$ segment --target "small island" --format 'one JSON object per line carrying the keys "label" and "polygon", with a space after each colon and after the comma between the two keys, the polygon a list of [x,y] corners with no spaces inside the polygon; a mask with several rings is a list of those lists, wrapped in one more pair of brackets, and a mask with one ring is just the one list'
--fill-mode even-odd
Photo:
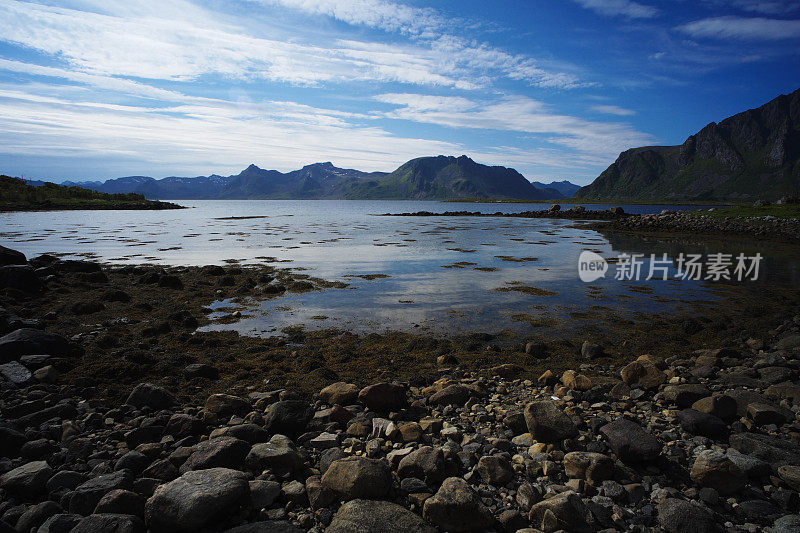
{"label": "small island", "polygon": [[17,211],[81,210],[146,210],[181,209],[185,207],[173,203],[150,200],[139,194],[134,193],[112,194],[99,192],[76,186],[65,186],[47,182],[39,186],[30,185],[23,180],[5,175],[0,175],[0,212]]}

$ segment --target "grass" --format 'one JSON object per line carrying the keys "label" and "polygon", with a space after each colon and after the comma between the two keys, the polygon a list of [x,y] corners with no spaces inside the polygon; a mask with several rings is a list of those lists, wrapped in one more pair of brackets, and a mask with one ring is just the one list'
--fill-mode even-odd
{"label": "grass", "polygon": [[755,217],[772,216],[783,219],[796,219],[800,218],[800,205],[769,205],[761,207],[745,206],[735,206],[715,209],[712,211],[705,210],[689,211],[687,213],[693,216],[707,216],[715,218],[744,217]]}

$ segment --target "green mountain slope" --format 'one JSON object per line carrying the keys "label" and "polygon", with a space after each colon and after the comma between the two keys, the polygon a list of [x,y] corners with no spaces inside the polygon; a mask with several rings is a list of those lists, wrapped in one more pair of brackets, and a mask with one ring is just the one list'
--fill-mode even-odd
{"label": "green mountain slope", "polygon": [[582,188],[575,194],[575,198],[641,201],[735,201],[772,200],[800,193],[800,89],[789,95],[781,95],[761,107],[743,112],[717,123],[712,123],[687,139],[681,146],[645,147],[627,150],[591,184]]}

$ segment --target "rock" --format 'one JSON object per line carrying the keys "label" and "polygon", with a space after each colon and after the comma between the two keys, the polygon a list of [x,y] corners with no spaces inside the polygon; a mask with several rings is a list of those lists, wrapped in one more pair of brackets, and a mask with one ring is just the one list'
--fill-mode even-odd
{"label": "rock", "polygon": [[776,519],[773,525],[773,533],[797,533],[800,529],[800,515],[787,515],[780,518]]}
{"label": "rock", "polygon": [[244,524],[224,531],[224,533],[301,533],[304,531],[283,520],[269,520]]}
{"label": "rock", "polygon": [[534,527],[546,533],[550,533],[561,530],[577,533],[591,531],[587,521],[587,516],[590,512],[576,493],[568,491],[535,504],[531,507],[529,514],[530,521]]}
{"label": "rock", "polygon": [[308,502],[308,497],[306,491],[305,485],[297,480],[293,480],[283,486],[281,491],[283,496],[283,499],[296,505],[302,507],[306,506]]}
{"label": "rock", "polygon": [[300,400],[285,400],[271,404],[267,409],[264,419],[264,427],[270,433],[286,435],[290,437],[295,437],[302,433],[313,416],[314,412],[310,405],[304,401]]}
{"label": "rock", "polygon": [[620,373],[622,380],[631,387],[637,387],[645,389],[654,389],[666,381],[666,375],[648,360],[641,357],[630,363],[621,370]]}
{"label": "rock", "polygon": [[164,434],[173,436],[177,439],[181,439],[187,437],[200,435],[205,431],[206,427],[202,420],[196,417],[183,413],[176,413],[170,417],[164,429]]}
{"label": "rock", "polygon": [[691,470],[691,479],[702,486],[714,488],[721,496],[734,494],[743,488],[747,481],[747,477],[724,453],[713,450],[705,450],[698,455]]}
{"label": "rock", "polygon": [[31,328],[23,328],[12,332],[0,338],[0,363],[5,363],[25,355],[47,354],[56,357],[68,356],[70,352],[70,347],[68,342],[65,338],[58,335]]}
{"label": "rock", "polygon": [[172,463],[168,458],[156,460],[141,472],[142,477],[156,479],[164,481],[171,481],[179,476],[180,472]]}
{"label": "rock", "polygon": [[53,474],[53,471],[46,461],[34,461],[22,465],[7,472],[0,476],[0,487],[10,492],[24,497],[33,498],[44,491],[47,482]]}
{"label": "rock", "polygon": [[28,293],[36,293],[42,289],[42,284],[34,269],[29,265],[7,265],[5,266],[0,266],[0,287],[7,288],[11,288]]}
{"label": "rock", "polygon": [[501,456],[482,456],[475,468],[475,472],[479,475],[484,482],[491,485],[502,486],[510,482],[514,476],[514,471],[510,462],[505,458]]}
{"label": "rock", "polygon": [[320,399],[325,403],[331,405],[348,405],[355,404],[358,398],[359,390],[356,385],[343,382],[336,382],[324,388],[320,391]]}
{"label": "rock", "polygon": [[82,519],[70,533],[144,533],[145,529],[144,523],[136,516],[121,514],[93,514]]}
{"label": "rock", "polygon": [[660,441],[648,433],[635,422],[621,418],[600,428],[600,432],[606,439],[612,449],[623,462],[640,463],[653,461],[660,455],[662,447]]}
{"label": "rock", "polygon": [[139,408],[148,407],[154,410],[169,409],[177,404],[176,398],[168,391],[162,387],[149,383],[140,383],[132,390],[125,403]]}
{"label": "rock", "polygon": [[240,505],[247,501],[249,490],[246,473],[225,468],[213,468],[205,470],[199,470],[187,472],[175,480],[158,487],[152,497],[145,504],[145,520],[149,529],[154,532],[197,531],[209,526],[229,514],[233,514]]}
{"label": "rock", "polygon": [[243,417],[252,410],[250,403],[244,399],[236,396],[225,394],[213,394],[207,398],[204,408],[205,415],[212,421],[226,421],[234,415]]}
{"label": "rock", "polygon": [[664,399],[675,404],[681,409],[690,407],[694,402],[711,395],[711,391],[704,385],[700,384],[681,384],[679,385],[669,385],[664,388],[662,392]]}
{"label": "rock", "polygon": [[572,390],[587,391],[593,386],[591,379],[584,375],[577,373],[573,370],[567,370],[562,374],[561,381],[565,386]]}
{"label": "rock", "polygon": [[17,386],[23,386],[31,380],[32,376],[31,372],[24,366],[18,362],[14,361],[7,362],[9,363],[0,364],[0,376],[7,381]]}
{"label": "rock", "polygon": [[204,378],[206,379],[215,380],[219,378],[219,370],[215,367],[207,364],[195,363],[186,366],[183,371],[184,376],[188,379]]}
{"label": "rock", "polygon": [[122,489],[115,489],[104,495],[97,504],[93,514],[120,514],[133,515],[139,517],[143,517],[144,513],[145,499],[140,495],[135,492]]}
{"label": "rock", "polygon": [[682,428],[689,433],[696,435],[700,435],[717,440],[726,440],[728,436],[729,431],[727,426],[723,420],[713,415],[697,411],[693,409],[684,409],[678,413],[677,417]]}
{"label": "rock", "polygon": [[54,501],[46,501],[31,506],[20,516],[15,525],[16,530],[20,532],[29,532],[32,530],[36,531],[45,521],[54,515],[63,513],[62,507]]}
{"label": "rock", "polygon": [[713,394],[715,395],[705,397],[698,400],[690,407],[697,411],[713,415],[725,421],[730,421],[736,418],[737,412],[737,405],[735,400],[730,396],[723,394]]}
{"label": "rock", "polygon": [[465,404],[474,393],[473,390],[465,386],[458,384],[454,384],[444,388],[432,395],[429,399],[429,403],[433,405],[453,405],[460,406]]}
{"label": "rock", "polygon": [[363,457],[354,456],[337,460],[333,462],[322,477],[322,487],[335,493],[344,501],[355,499],[380,499],[387,495],[391,487],[392,475],[388,465],[385,461]]}
{"label": "rock", "polygon": [[603,347],[597,344],[588,341],[584,341],[584,342],[581,348],[581,356],[585,359],[591,360],[596,359],[605,355]]}
{"label": "rock", "polygon": [[95,313],[102,311],[106,309],[105,305],[100,302],[94,301],[81,301],[73,304],[70,309],[73,314],[78,315],[87,315]]}
{"label": "rock", "polygon": [[325,529],[326,533],[381,533],[385,532],[402,533],[435,533],[435,529],[427,524],[424,520],[414,513],[403,507],[391,502],[356,499],[343,504],[334,516],[330,525]]}
{"label": "rock", "polygon": [[592,483],[597,483],[612,478],[614,473],[614,461],[609,457],[601,453],[577,451],[579,452],[571,452],[566,454],[563,461],[566,475],[571,478],[580,479],[584,479]]}
{"label": "rock", "polygon": [[38,381],[43,383],[52,384],[57,381],[61,374],[53,365],[48,365],[41,368],[37,369],[33,372],[33,378]]}
{"label": "rock", "polygon": [[779,467],[777,470],[779,476],[788,486],[795,490],[800,491],[800,466],[783,465]]}
{"label": "rock", "polygon": [[528,342],[525,346],[525,354],[533,356],[539,358],[546,356],[547,348],[547,344],[540,342]]}
{"label": "rock", "polygon": [[283,435],[274,435],[269,442],[256,444],[251,447],[245,459],[247,469],[259,475],[264,469],[271,469],[280,472],[290,472],[300,468],[303,462],[293,442],[287,437]]}
{"label": "rock", "polygon": [[87,515],[91,514],[103,496],[116,489],[123,489],[127,490],[132,488],[133,478],[132,474],[126,470],[122,470],[110,474],[106,474],[90,479],[75,488],[69,502],[69,511],[76,514]]}
{"label": "rock", "polygon": [[181,280],[177,276],[171,275],[164,275],[159,278],[158,283],[159,287],[174,289],[178,290],[183,289],[183,284]]}
{"label": "rock", "polygon": [[55,473],[46,483],[46,489],[49,494],[57,491],[60,489],[67,489],[71,490],[78,486],[87,480],[86,474],[79,472],[66,470],[62,470]]}
{"label": "rock", "polygon": [[0,426],[0,457],[4,457],[13,458],[18,457],[22,447],[27,441],[25,435],[13,429]]}
{"label": "rock", "polygon": [[780,350],[792,350],[796,348],[800,347],[800,334],[790,334],[780,339],[775,345],[775,349]]}
{"label": "rock", "polygon": [[403,386],[387,383],[378,383],[362,388],[358,395],[358,400],[364,405],[372,410],[381,412],[402,410],[407,405],[406,392]]}
{"label": "rock", "polygon": [[27,260],[25,255],[21,252],[0,245],[0,266],[13,265],[23,265],[27,264]]}
{"label": "rock", "polygon": [[270,507],[276,500],[280,494],[281,490],[281,486],[278,482],[259,480],[249,481],[250,500],[252,507],[258,510]]}
{"label": "rock", "polygon": [[732,461],[746,476],[753,478],[762,478],[770,475],[772,469],[770,464],[756,457],[739,453],[733,449],[729,449],[727,455],[728,459]]}
{"label": "rock", "polygon": [[444,456],[440,448],[434,448],[430,446],[423,446],[401,458],[398,469],[398,474],[401,479],[410,477],[422,479],[427,483],[431,485],[438,485],[445,477],[445,469]]}
{"label": "rock", "polygon": [[800,465],[800,453],[796,444],[786,440],[771,436],[749,433],[737,433],[730,436],[730,446],[742,453],[752,455],[771,464],[776,468],[785,465]]}
{"label": "rock", "polygon": [[524,411],[525,420],[529,431],[537,441],[544,442],[558,442],[577,435],[577,430],[571,418],[567,415],[553,402],[549,400],[542,400],[529,403],[526,407]]}
{"label": "rock", "polygon": [[715,529],[713,516],[708,510],[698,504],[681,500],[674,498],[668,498],[658,505],[658,522],[666,533],[712,533]]}
{"label": "rock", "polygon": [[790,419],[794,419],[794,414],[783,409],[764,403],[752,403],[747,406],[747,416],[755,425],[760,426],[771,424],[782,425]]}
{"label": "rock", "polygon": [[35,533],[70,533],[82,519],[81,515],[59,513],[48,518],[38,529]]}
{"label": "rock", "polygon": [[465,480],[455,477],[445,479],[438,491],[431,497],[426,500],[423,507],[423,517],[429,522],[449,532],[481,531],[491,528],[494,524],[494,519],[490,512],[483,504],[478,496]]}
{"label": "rock", "polygon": [[491,370],[494,374],[502,378],[507,379],[511,379],[515,378],[521,374],[525,370],[521,366],[513,364],[507,363],[508,364],[503,364],[493,367]]}
{"label": "rock", "polygon": [[410,442],[417,442],[422,438],[424,433],[420,424],[413,422],[408,422],[398,426],[398,430],[400,434],[402,441],[407,443]]}
{"label": "rock", "polygon": [[181,473],[193,470],[203,470],[217,467],[238,469],[243,465],[251,445],[245,441],[232,437],[223,436],[204,441],[196,445],[193,452],[182,465],[180,469]]}
{"label": "rock", "polygon": [[313,511],[317,511],[332,504],[336,501],[337,497],[336,493],[328,489],[322,487],[321,476],[313,475],[306,479],[306,491],[309,503]]}

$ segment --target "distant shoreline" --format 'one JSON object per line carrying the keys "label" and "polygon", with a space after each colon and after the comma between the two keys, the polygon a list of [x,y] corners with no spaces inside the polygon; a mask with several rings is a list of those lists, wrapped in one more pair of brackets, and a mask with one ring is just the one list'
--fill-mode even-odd
{"label": "distant shoreline", "polygon": [[168,202],[149,200],[145,202],[127,203],[81,203],[61,204],[49,202],[39,203],[17,204],[0,204],[0,213],[21,212],[42,212],[61,211],[84,210],[162,210],[187,209],[188,207]]}

